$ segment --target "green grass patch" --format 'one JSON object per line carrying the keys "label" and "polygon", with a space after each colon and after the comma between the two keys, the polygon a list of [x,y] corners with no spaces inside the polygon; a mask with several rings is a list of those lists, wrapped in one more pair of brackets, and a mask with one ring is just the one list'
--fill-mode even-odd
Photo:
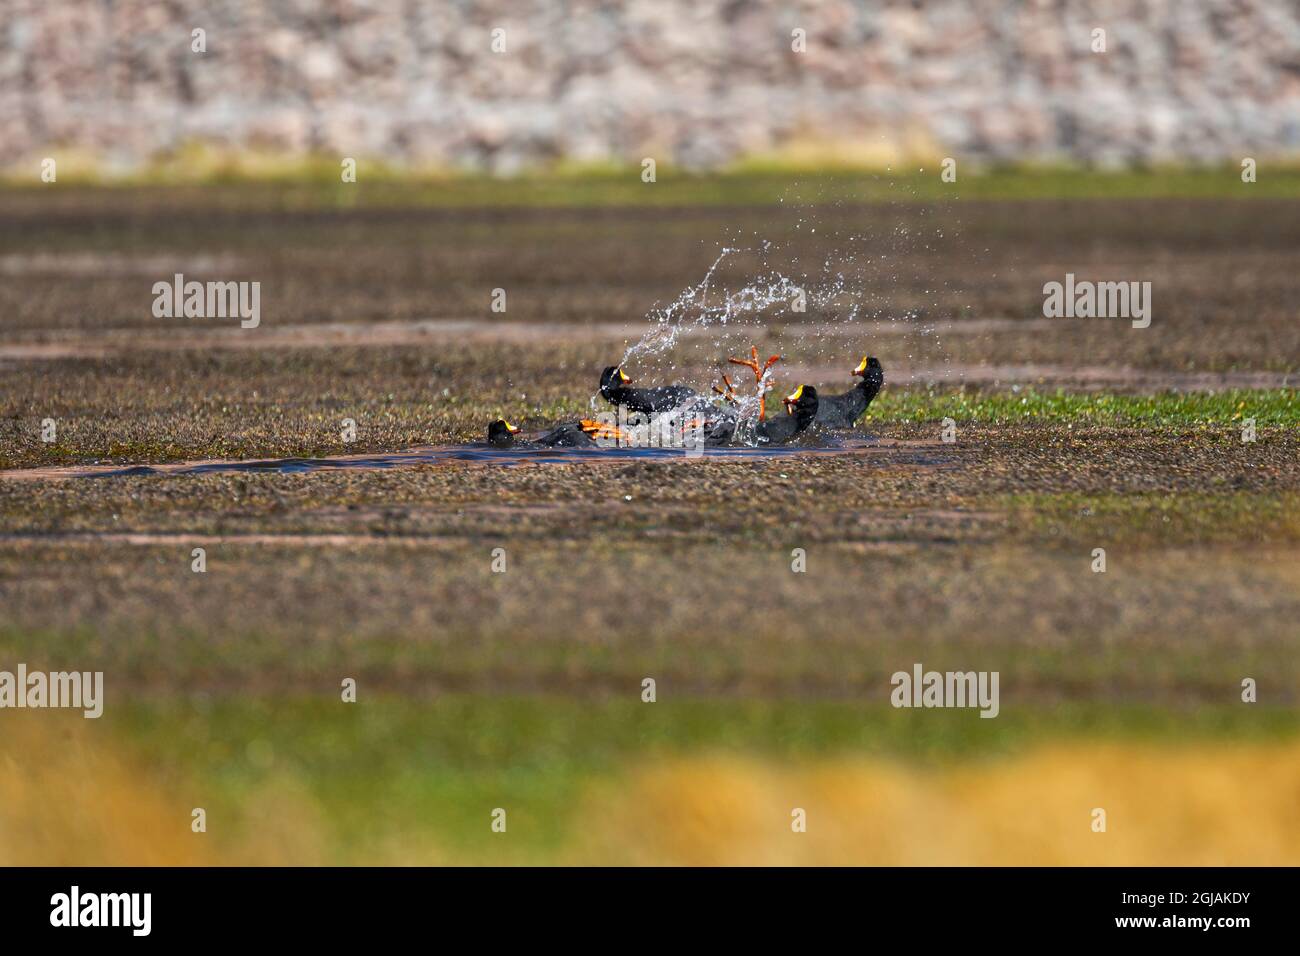
{"label": "green grass patch", "polygon": [[360,163],[357,183],[341,183],[337,161],[318,159],[247,165],[212,163],[174,163],[158,165],[123,178],[106,179],[92,172],[62,176],[57,186],[39,184],[28,177],[0,176],[0,187],[17,190],[94,190],[106,186],[115,191],[171,189],[182,206],[188,195],[206,202],[286,208],[431,206],[457,207],[723,206],[971,200],[1210,198],[1257,199],[1300,198],[1300,167],[1265,168],[1256,184],[1242,184],[1238,167],[1158,168],[1112,172],[1064,167],[1007,167],[962,173],[956,183],[941,182],[937,164],[870,170],[863,169],[819,170],[779,163],[749,164],[727,171],[706,174],[659,166],[654,183],[642,182],[640,166],[564,167],[509,177],[469,173],[400,171],[378,163]]}
{"label": "green grass patch", "polygon": [[972,391],[889,390],[881,394],[869,411],[865,421],[929,421],[950,417],[957,421],[987,424],[1017,424],[1029,422],[1070,423],[1155,427],[1237,427],[1247,418],[1254,418],[1258,427],[1300,425],[1300,402],[1295,389],[1230,389],[1217,392],[1168,392],[1152,395],[1136,395],[1073,393],[1060,390],[1045,392],[1027,389],[1000,393]]}

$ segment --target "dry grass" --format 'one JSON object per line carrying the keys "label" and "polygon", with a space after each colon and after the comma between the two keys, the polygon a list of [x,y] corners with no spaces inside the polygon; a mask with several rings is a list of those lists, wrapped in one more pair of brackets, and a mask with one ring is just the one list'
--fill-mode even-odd
{"label": "dry grass", "polygon": [[[1123,745],[1047,748],[1013,759],[922,770],[891,762],[835,761],[794,766],[724,758],[652,764],[605,788],[580,811],[571,860],[586,862],[656,865],[712,865],[1295,866],[1300,860],[1300,747],[1288,746],[1164,749]],[[791,812],[796,806],[807,811],[807,833],[792,833]],[[1093,808],[1106,810],[1106,833],[1092,831]]]}
{"label": "dry grass", "polygon": [[[469,842],[437,823],[445,808],[429,804],[419,817],[392,811],[365,823],[368,840],[340,842],[339,819],[333,819],[292,772],[275,772],[242,794],[237,813],[227,817],[209,806],[208,833],[192,833],[190,811],[212,784],[144,770],[90,723],[41,715],[6,718],[6,754],[0,761],[0,865],[255,865],[328,863],[551,863],[677,865],[1125,865],[1147,866],[1298,865],[1300,856],[1300,748],[1294,743],[1158,748],[1139,745],[1048,746],[1013,757],[922,767],[897,760],[840,758],[781,761],[710,755],[637,760],[631,769],[588,778],[559,820],[516,813],[511,828],[543,828],[557,836],[549,841],[500,835]],[[806,810],[807,833],[791,832],[791,811]],[[1106,810],[1106,833],[1092,831],[1093,808]],[[478,828],[487,834],[486,804]]]}

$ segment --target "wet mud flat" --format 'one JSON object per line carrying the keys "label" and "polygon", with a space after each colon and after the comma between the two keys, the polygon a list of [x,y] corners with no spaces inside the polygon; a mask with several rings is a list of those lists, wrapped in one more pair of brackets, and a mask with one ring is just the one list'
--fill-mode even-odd
{"label": "wet mud flat", "polygon": [[[886,393],[1027,388],[1108,394],[1293,388],[1300,355],[1300,275],[1291,265],[1300,242],[1300,202],[1281,200],[1028,201],[661,209],[284,209],[271,202],[216,206],[191,190],[171,205],[86,193],[84,206],[61,194],[56,216],[43,213],[39,194],[22,195],[0,214],[0,468],[107,463],[148,466],[205,459],[330,458],[474,441],[498,415],[531,428],[586,412],[597,374],[646,331],[648,316],[699,281],[724,244],[742,249],[719,264],[714,286],[735,291],[771,269],[821,288],[823,262],[845,277],[845,295],[812,298],[806,313],[777,308],[740,328],[764,353],[783,354],[779,383],[842,390],[862,353],[878,354],[888,370]],[[263,319],[256,330],[208,320],[154,319],[151,284],[174,273],[263,283]],[[1154,284],[1153,324],[1139,331],[1123,321],[1046,319],[1042,287],[1068,273],[1091,279],[1139,277]],[[687,330],[679,364],[705,389],[730,352]],[[342,446],[337,428],[346,416],[359,425],[358,443]],[[877,422],[887,437],[920,439],[897,422]],[[38,436],[46,418],[58,422],[59,440],[45,445]],[[490,310],[493,288],[509,290],[508,311]],[[637,367],[645,382],[661,381],[670,368]]]}
{"label": "wet mud flat", "polygon": [[[257,280],[264,290],[263,322],[231,344],[303,337],[300,326],[319,326],[318,337],[344,344],[354,323],[370,324],[375,339],[439,334],[418,324],[499,320],[515,329],[515,346],[526,345],[532,323],[615,337],[700,278],[721,246],[744,247],[718,270],[718,285],[736,288],[769,268],[818,285],[823,262],[845,275],[851,295],[782,319],[807,325],[840,324],[853,308],[864,337],[896,321],[933,327],[934,335],[909,335],[902,344],[912,366],[933,367],[947,358],[965,363],[1032,363],[1182,369],[1294,369],[1300,341],[1293,319],[1300,279],[1289,266],[1300,243],[1300,200],[1220,200],[933,202],[674,209],[288,210],[274,206],[216,207],[200,193],[179,194],[175,205],[123,208],[120,196],[97,197],[92,191],[79,210],[69,197],[15,196],[0,211],[0,345],[78,348],[64,333],[86,332],[93,348],[118,331],[134,331],[142,342],[220,334],[227,330],[194,320],[159,320],[150,315],[151,283],[180,271],[199,279]],[[1155,292],[1153,323],[1143,336],[1126,336],[1106,321],[1061,323],[1066,335],[1044,327],[1043,286],[1069,273],[1084,279],[1149,279]],[[492,288],[509,290],[509,309],[499,316],[489,309]],[[998,330],[979,323],[1026,322],[1022,329]]]}
{"label": "wet mud flat", "polygon": [[326,470],[383,469],[462,462],[501,466],[558,464],[673,463],[701,460],[742,462],[830,455],[887,455],[892,463],[935,467],[951,464],[955,458],[942,441],[828,437],[783,445],[706,447],[695,451],[665,447],[544,448],[524,447],[499,449],[486,443],[419,447],[389,454],[249,460],[210,460],[127,466],[101,465],[0,470],[0,480],[16,481],[258,473],[307,474]]}
{"label": "wet mud flat", "polygon": [[[1260,416],[1260,441],[1243,445],[1238,428],[1257,397],[1292,388],[1300,349],[1299,204],[1203,201],[880,204],[809,208],[486,210],[275,209],[63,204],[52,218],[31,198],[0,212],[0,584],[4,646],[17,660],[63,653],[118,665],[142,691],[215,682],[283,688],[325,679],[347,663],[376,687],[611,693],[654,668],[693,693],[755,697],[869,693],[893,664],[986,666],[1041,698],[1220,699],[1243,669],[1292,675],[1300,564],[1300,452],[1294,427]],[[783,354],[779,382],[842,391],[862,354],[880,356],[887,386],[846,447],[620,454],[609,450],[497,452],[480,445],[486,424],[501,415],[531,431],[589,413],[598,373],[643,332],[646,315],[694,284],[725,242],[755,248],[765,239],[770,254],[739,253],[722,264],[716,282],[736,289],[766,267],[799,277],[830,259],[853,272],[856,296],[745,325],[763,354]],[[1211,415],[1172,419],[1047,414],[1041,419],[996,420],[986,409],[1054,389],[1107,396],[1243,390]],[[263,281],[263,322],[250,331],[150,317],[150,285],[171,275]],[[1086,279],[1150,279],[1156,292],[1152,325],[1044,319],[1042,286],[1071,272]],[[687,335],[682,366],[704,378],[732,352]],[[190,571],[195,543],[209,548],[209,572]],[[507,549],[511,571],[491,573],[494,547]],[[489,312],[495,287],[509,290],[508,312]],[[1089,570],[1095,547],[1108,549],[1110,571]],[[954,443],[940,442],[944,415],[958,419]],[[793,549],[806,550],[809,573],[791,572]],[[356,443],[340,440],[343,419],[357,423]],[[665,380],[651,367],[633,369],[649,385]],[[57,440],[40,440],[44,419],[57,422]]]}

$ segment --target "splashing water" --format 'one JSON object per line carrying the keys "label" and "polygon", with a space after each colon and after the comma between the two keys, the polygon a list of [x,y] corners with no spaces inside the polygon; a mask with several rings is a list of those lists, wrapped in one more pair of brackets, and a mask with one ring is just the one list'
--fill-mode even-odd
{"label": "splashing water", "polygon": [[[683,337],[711,331],[722,332],[737,328],[753,333],[763,329],[762,315],[769,310],[780,307],[789,312],[802,311],[810,304],[815,307],[829,307],[846,288],[842,274],[835,274],[828,285],[811,286],[806,282],[800,283],[774,269],[754,277],[737,290],[715,290],[714,281],[719,268],[728,257],[741,253],[757,251],[734,247],[724,247],[699,283],[685,290],[669,305],[652,310],[646,317],[656,325],[626,350],[620,364],[626,364],[636,359],[667,354]],[[724,335],[715,335],[712,344],[716,346],[723,344]],[[770,246],[765,244],[760,251],[765,253]]]}
{"label": "splashing water", "polygon": [[[765,395],[772,389],[775,369],[762,369],[760,378],[750,383],[727,359],[748,354],[752,345],[765,337],[770,318],[832,308],[846,292],[847,282],[839,272],[817,282],[798,281],[775,269],[765,269],[733,289],[719,281],[719,270],[730,257],[746,254],[766,255],[772,244],[764,242],[759,248],[723,247],[700,282],[682,291],[673,301],[646,314],[654,326],[626,349],[619,363],[622,368],[655,366],[659,381],[687,384],[706,396],[725,374],[735,377],[733,406],[739,420],[735,441],[752,444],[754,427],[760,417]],[[590,398],[591,408],[604,407],[598,392]],[[857,306],[850,304],[849,321],[856,317]]]}

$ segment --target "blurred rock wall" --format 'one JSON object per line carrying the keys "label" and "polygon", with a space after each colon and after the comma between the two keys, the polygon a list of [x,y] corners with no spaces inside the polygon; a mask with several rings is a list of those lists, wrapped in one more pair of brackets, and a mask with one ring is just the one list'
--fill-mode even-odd
{"label": "blurred rock wall", "polygon": [[[771,3],[736,0],[629,0],[623,3],[506,0],[472,3],[455,0],[0,0],[0,163],[8,165],[60,149],[77,149],[124,170],[193,141],[235,151],[310,152],[384,159],[396,165],[461,165],[507,172],[553,159],[639,161],[644,155],[701,169],[764,153],[799,159],[869,161],[940,155],[989,160],[1210,161],[1300,153],[1300,2],[1289,0],[1099,0],[874,2],[870,0]],[[206,30],[206,53],[191,52],[193,29]],[[1106,30],[1106,53],[1092,52],[1094,28]],[[492,30],[504,29],[505,52],[492,52]],[[794,52],[796,29],[806,31],[806,52]]]}

